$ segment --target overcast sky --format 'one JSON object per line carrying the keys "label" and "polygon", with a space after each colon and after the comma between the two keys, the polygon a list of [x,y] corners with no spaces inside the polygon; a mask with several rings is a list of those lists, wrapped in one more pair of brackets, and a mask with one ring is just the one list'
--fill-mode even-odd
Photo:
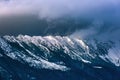
{"label": "overcast sky", "polygon": [[[100,30],[103,29],[102,31],[104,33],[106,32],[107,34],[111,32],[112,32],[113,37],[119,36],[117,35],[120,31],[119,29],[120,25],[120,0],[0,0],[0,35],[7,35],[11,34],[12,35],[24,34],[42,35],[42,34],[46,35],[50,33],[51,33],[55,34],[64,32],[68,34],[72,34],[74,31],[79,32],[79,31],[83,32],[90,31],[88,30],[84,30],[87,26],[88,29],[92,30],[92,33],[90,34],[95,34],[100,32]],[[42,20],[44,19],[50,21],[57,19],[67,17],[65,16],[70,17],[73,19],[77,19],[76,18],[89,20],[92,22],[88,23],[91,25],[86,25],[84,26],[85,28],[81,27],[82,26],[75,27],[75,25],[71,26],[67,26],[54,25],[50,25],[46,22],[41,22],[41,18]],[[71,33],[68,31],[71,31],[71,29],[75,30]],[[64,22],[60,22],[60,24],[64,25]],[[106,27],[104,26],[104,30],[103,27],[104,24]],[[68,23],[70,23],[69,20]],[[114,30],[114,31],[111,30],[115,29]],[[106,24],[110,23],[107,25]],[[83,29],[82,31],[80,30]],[[117,29],[117,33],[116,31]]]}
{"label": "overcast sky", "polygon": [[97,14],[97,12],[99,13],[101,12],[102,14],[102,11],[105,12],[104,10],[108,9],[108,13],[110,11],[115,11],[114,13],[116,14],[119,9],[120,5],[120,1],[118,0],[6,0],[2,0],[0,3],[0,16],[13,15],[20,15],[31,14],[38,15],[38,17],[42,17],[42,18],[46,17],[53,18],[60,17],[66,15],[75,16],[75,15],[79,16],[83,14],[92,13],[92,12]]}

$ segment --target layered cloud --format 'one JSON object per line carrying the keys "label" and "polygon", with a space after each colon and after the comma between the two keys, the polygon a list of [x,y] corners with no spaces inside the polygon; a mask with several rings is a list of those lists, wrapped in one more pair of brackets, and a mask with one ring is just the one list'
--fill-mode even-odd
{"label": "layered cloud", "polygon": [[[27,14],[38,15],[39,17],[46,18],[46,17],[49,18],[54,18],[63,16],[67,15],[72,16],[79,16],[84,14],[86,17],[88,14],[93,14],[95,16],[94,14],[99,15],[101,15],[98,13],[101,13],[105,15],[108,13],[115,13],[113,14],[119,15],[117,14],[116,14],[119,10],[119,6],[120,2],[119,0],[7,0],[3,1],[3,0],[0,3],[0,16],[13,15],[23,15]],[[86,13],[87,15],[85,15]]]}
{"label": "layered cloud", "polygon": [[[120,31],[119,29],[120,25],[120,1],[118,0],[1,0],[0,3],[0,34],[13,34],[11,35],[18,34],[27,34],[40,35],[44,34],[45,35],[50,33],[57,34],[61,34],[69,35],[76,31],[74,36],[80,35],[84,37],[93,36],[103,36],[106,38],[109,36],[106,36],[110,34],[109,39],[112,37],[115,39],[118,39],[118,37],[117,37]],[[54,22],[50,22],[50,23],[42,21],[40,20],[42,19],[57,19],[52,21],[56,21]],[[66,17],[71,17],[71,18],[64,21],[58,19],[64,18]],[[79,23],[84,23],[81,25],[79,25]],[[81,20],[85,20],[86,21],[81,21]],[[73,22],[70,21],[74,20],[73,21]],[[79,21],[78,19],[79,17]]]}

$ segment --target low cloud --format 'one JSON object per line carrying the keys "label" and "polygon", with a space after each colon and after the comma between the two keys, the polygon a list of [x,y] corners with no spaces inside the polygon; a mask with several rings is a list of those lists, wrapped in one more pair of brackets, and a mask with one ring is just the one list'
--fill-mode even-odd
{"label": "low cloud", "polygon": [[[69,35],[76,31],[73,35],[75,36],[80,35],[84,38],[90,36],[100,36],[102,37],[111,39],[113,37],[114,39],[118,39],[118,34],[120,34],[120,14],[120,1],[118,0],[1,0],[0,3],[0,34],[8,34],[9,36],[9,33],[16,34],[16,33],[20,34],[25,33],[23,34],[30,33],[37,35],[35,34],[42,34],[46,35],[48,33],[58,34],[62,32],[64,34]],[[71,23],[70,25],[71,21],[62,22],[62,20],[58,21],[54,24],[54,22],[50,23],[50,25],[46,22],[40,23],[41,21],[41,19],[54,19],[58,20],[60,17],[60,19],[66,17],[70,17],[75,20],[72,26]],[[89,25],[84,25],[85,28],[81,27],[81,25],[78,25],[76,26],[77,23],[82,23],[82,19],[86,20],[84,21],[90,21]],[[8,17],[12,17],[8,19],[7,20]],[[62,25],[66,24],[66,26],[64,26]],[[67,24],[65,23],[69,23],[69,25]],[[23,32],[23,28],[25,28],[24,30]],[[76,20],[80,19],[79,20],[79,21]],[[87,22],[85,23],[88,24]]]}

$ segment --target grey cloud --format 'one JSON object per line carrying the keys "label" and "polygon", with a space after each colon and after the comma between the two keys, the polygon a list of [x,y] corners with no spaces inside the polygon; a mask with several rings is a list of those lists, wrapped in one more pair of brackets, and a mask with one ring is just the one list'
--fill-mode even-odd
{"label": "grey cloud", "polygon": [[[107,10],[110,11],[114,10],[117,11],[119,10],[119,6],[120,2],[119,0],[83,0],[85,1],[81,0],[73,0],[75,1],[71,0],[33,0],[35,1],[31,0],[11,0],[7,1],[4,1],[0,3],[0,11],[1,9],[0,14],[1,16],[8,15],[17,15],[32,14],[37,15],[41,18],[56,18],[66,15],[75,16],[87,14],[87,15],[84,16],[86,16],[90,14],[92,13],[95,17],[94,13],[99,14],[97,13],[101,13],[106,14],[108,12],[104,12]],[[116,14],[115,11],[114,13]]]}
{"label": "grey cloud", "polygon": [[[118,39],[118,37],[117,37],[120,31],[119,29],[120,25],[120,8],[119,10],[120,5],[120,1],[118,0],[12,0],[4,1],[2,0],[0,3],[0,34],[3,35],[7,35],[5,34],[11,35],[25,34],[32,35],[47,35],[51,34],[58,35],[69,35],[75,32],[75,35],[73,36],[82,35],[80,36],[85,37],[92,36],[90,37],[97,36],[103,36],[106,38],[108,38],[107,34],[108,36],[110,33],[109,40],[112,36],[114,39]],[[97,20],[97,24],[96,22]]]}

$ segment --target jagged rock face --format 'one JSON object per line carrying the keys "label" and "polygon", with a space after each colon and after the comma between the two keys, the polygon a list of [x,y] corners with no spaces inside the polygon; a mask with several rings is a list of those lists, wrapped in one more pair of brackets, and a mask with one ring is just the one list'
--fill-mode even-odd
{"label": "jagged rock face", "polygon": [[92,80],[100,79],[105,80],[111,80],[116,79],[114,80],[119,80],[120,69],[119,68],[120,64],[119,47],[116,47],[114,42],[110,41],[106,42],[102,42],[96,41],[90,43],[89,41],[84,41],[78,38],[69,37],[63,36],[65,37],[57,36],[43,36],[45,37],[39,36],[33,36],[33,37],[25,35],[26,36],[20,35],[16,37],[12,36],[5,36],[0,38],[0,78],[4,80],[10,80],[8,79],[19,80],[37,80],[41,79],[45,80],[46,79],[51,78],[51,80],[62,80],[60,79],[67,80],[65,79],[74,80],[80,80],[78,79],[85,80],[83,79]]}

